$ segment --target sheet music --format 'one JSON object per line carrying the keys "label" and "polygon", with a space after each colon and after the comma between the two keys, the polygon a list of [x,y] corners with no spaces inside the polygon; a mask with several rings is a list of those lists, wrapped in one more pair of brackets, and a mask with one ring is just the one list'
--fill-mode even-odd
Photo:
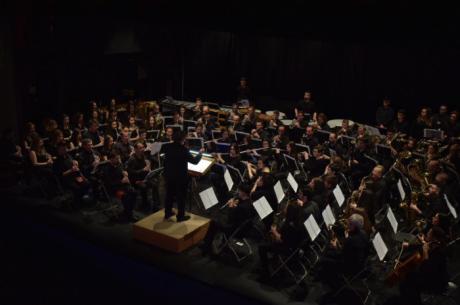
{"label": "sheet music", "polygon": [[393,212],[391,208],[388,208],[387,215],[387,219],[388,219],[393,230],[396,235],[398,228],[398,223]]}
{"label": "sheet music", "polygon": [[278,204],[284,199],[285,195],[285,194],[280,181],[278,181],[274,186],[274,190],[277,198]]}
{"label": "sheet music", "polygon": [[305,228],[306,228],[309,235],[312,241],[313,241],[316,239],[320,232],[321,231],[313,215],[310,215],[306,221],[304,223]]}
{"label": "sheet music", "polygon": [[367,125],[364,126],[366,131],[367,131],[370,136],[380,136],[381,134],[379,129],[375,127]]}
{"label": "sheet music", "polygon": [[224,177],[224,179],[229,191],[231,191],[234,184],[233,180],[230,174],[228,169],[225,168]]}
{"label": "sheet music", "polygon": [[382,261],[385,257],[388,251],[388,249],[381,236],[379,232],[378,232],[372,241],[373,246],[376,251],[380,261]]}
{"label": "sheet music", "polygon": [[444,194],[444,198],[448,207],[449,211],[450,211],[454,218],[455,219],[457,219],[458,215],[457,212],[450,202],[446,194]]}
{"label": "sheet music", "polygon": [[404,200],[406,196],[404,189],[402,185],[401,179],[398,179],[397,185],[401,198],[401,200]]}
{"label": "sheet music", "polygon": [[331,209],[330,205],[327,205],[325,209],[322,211],[322,215],[324,222],[326,225],[327,226],[333,225],[334,224],[336,220]]}
{"label": "sheet music", "polygon": [[165,144],[170,143],[168,142],[156,142],[152,143],[152,144],[150,148],[150,151],[151,155],[154,155],[160,152],[162,145]]}
{"label": "sheet music", "polygon": [[340,208],[342,206],[345,201],[345,197],[339,185],[337,184],[333,191],[334,196]]}
{"label": "sheet music", "polygon": [[210,208],[218,203],[218,200],[214,191],[212,187],[209,188],[199,193],[200,198],[206,210]]}
{"label": "sheet music", "polygon": [[290,126],[292,124],[293,120],[291,119],[282,119],[281,121],[283,125]]}
{"label": "sheet music", "polygon": [[256,211],[260,218],[262,220],[272,213],[274,211],[273,210],[264,195],[261,198],[254,202],[253,201],[253,205],[256,210]]}
{"label": "sheet music", "polygon": [[197,164],[188,163],[188,170],[191,171],[200,173],[204,173],[208,168],[211,164],[213,162],[206,159],[201,159],[199,163]]}
{"label": "sheet music", "polygon": [[153,149],[153,144],[155,143],[146,143],[146,149],[144,150],[149,151],[151,152]]}
{"label": "sheet music", "polygon": [[295,179],[292,175],[293,174],[289,173],[287,179],[287,180],[291,187],[294,191],[295,192],[297,192],[298,188],[298,184]]}

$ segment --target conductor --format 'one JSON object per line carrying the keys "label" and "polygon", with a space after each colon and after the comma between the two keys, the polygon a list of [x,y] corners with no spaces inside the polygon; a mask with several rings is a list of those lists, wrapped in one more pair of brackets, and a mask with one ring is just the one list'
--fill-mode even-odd
{"label": "conductor", "polygon": [[166,183],[165,214],[164,219],[168,219],[175,215],[175,214],[172,210],[174,198],[177,200],[178,213],[177,216],[177,222],[181,222],[190,219],[190,216],[185,215],[185,202],[188,184],[189,180],[187,163],[197,164],[201,159],[201,151],[197,156],[193,156],[184,145],[185,139],[185,134],[179,131],[173,134],[173,142],[162,146],[160,153],[165,155],[164,164],[164,176]]}

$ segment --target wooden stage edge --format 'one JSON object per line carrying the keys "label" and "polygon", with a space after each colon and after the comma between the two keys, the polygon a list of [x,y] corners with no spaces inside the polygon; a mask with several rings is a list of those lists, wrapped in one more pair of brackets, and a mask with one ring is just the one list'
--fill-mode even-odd
{"label": "wooden stage edge", "polygon": [[168,220],[164,220],[164,209],[148,216],[133,224],[133,239],[146,243],[171,252],[179,253],[197,244],[204,239],[210,224],[210,219],[189,213],[191,217],[189,220],[182,222],[176,222],[176,217],[172,217]]}

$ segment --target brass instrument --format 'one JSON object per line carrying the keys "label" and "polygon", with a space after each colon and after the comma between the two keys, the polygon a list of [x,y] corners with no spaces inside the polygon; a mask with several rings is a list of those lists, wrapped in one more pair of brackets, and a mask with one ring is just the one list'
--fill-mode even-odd
{"label": "brass instrument", "polygon": [[372,231],[372,224],[369,217],[366,207],[362,206],[361,201],[362,195],[366,188],[366,184],[372,180],[371,176],[367,176],[362,178],[360,185],[358,190],[353,191],[351,195],[348,199],[344,211],[343,216],[346,220],[353,214],[358,214],[362,216],[364,221],[363,228],[369,235]]}
{"label": "brass instrument", "polygon": [[407,167],[407,171],[409,179],[421,192],[425,193],[428,188],[429,183],[428,180],[429,173],[425,171],[423,171],[422,166],[423,163],[421,159],[414,159],[413,161],[409,163]]}
{"label": "brass instrument", "polygon": [[155,101],[143,101],[138,104],[136,108],[136,114],[140,117],[144,119],[148,119],[149,113],[154,110],[157,105],[157,102]]}
{"label": "brass instrument", "polygon": [[335,224],[329,226],[329,237],[331,241],[336,240],[337,248],[341,249],[345,238],[346,238],[346,233],[348,229],[348,219],[344,218],[342,218],[337,220]]}

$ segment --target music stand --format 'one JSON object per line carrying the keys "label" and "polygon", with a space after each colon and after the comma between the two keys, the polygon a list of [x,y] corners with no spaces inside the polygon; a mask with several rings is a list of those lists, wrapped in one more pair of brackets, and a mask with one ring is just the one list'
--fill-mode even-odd
{"label": "music stand", "polygon": [[372,241],[373,246],[377,254],[380,261],[383,261],[385,257],[388,252],[388,249],[382,237],[379,232],[377,232]]}
{"label": "music stand", "polygon": [[357,140],[356,139],[356,138],[349,136],[345,135],[342,135],[341,134],[340,139],[342,143],[342,145],[344,145],[348,147],[348,146],[352,145],[352,142]]}
{"label": "music stand", "polygon": [[284,160],[285,160],[287,169],[289,172],[294,171],[300,171],[296,159],[286,154],[283,154]]}
{"label": "music stand", "polygon": [[158,175],[162,172],[164,168],[162,167],[160,167],[156,169],[149,172],[145,177],[143,181],[145,183],[149,182],[152,179]]}
{"label": "music stand", "polygon": [[423,133],[424,138],[438,140],[442,141],[444,137],[444,133],[442,130],[430,129],[425,129],[424,128]]}
{"label": "music stand", "polygon": [[272,208],[265,197],[266,196],[263,196],[257,200],[254,203],[253,201],[253,205],[257,213],[261,220],[265,219],[268,216],[273,212],[273,209]]}
{"label": "music stand", "polygon": [[278,181],[274,186],[274,191],[277,198],[277,201],[279,205],[283,200],[285,197],[285,191],[283,189],[280,181]]}
{"label": "music stand", "polygon": [[305,220],[304,225],[310,238],[312,242],[314,242],[316,238],[317,238],[321,231],[321,230],[318,224],[313,215],[310,215],[306,221]]}
{"label": "music stand", "polygon": [[186,140],[190,149],[195,150],[200,150],[203,146],[204,148],[204,142],[203,138],[189,137],[187,137]]}
{"label": "music stand", "polygon": [[229,192],[231,192],[234,185],[234,182],[228,169],[224,166],[224,180]]}
{"label": "music stand", "polygon": [[304,152],[304,151],[308,152],[309,155],[311,155],[310,147],[306,145],[296,143],[295,145],[297,152]]}
{"label": "music stand", "polygon": [[173,116],[163,116],[163,124],[164,126],[169,125],[171,125],[173,122],[174,121]]}
{"label": "music stand", "polygon": [[236,142],[239,143],[243,141],[246,137],[250,136],[250,134],[245,132],[236,131],[234,134]]}
{"label": "music stand", "polygon": [[318,139],[320,143],[324,143],[324,142],[329,140],[329,136],[331,133],[330,131],[322,130],[323,129],[319,129],[317,130],[316,130],[315,134]]}
{"label": "music stand", "polygon": [[340,209],[341,206],[342,208],[342,206],[345,201],[345,197],[342,190],[341,189],[339,185],[340,184],[337,184],[333,191],[334,198],[335,198],[337,203]]}
{"label": "music stand", "polygon": [[219,153],[223,154],[227,154],[229,153],[231,144],[227,143],[223,143],[217,142],[216,145],[216,152]]}
{"label": "music stand", "polygon": [[392,228],[394,234],[396,234],[398,231],[398,223],[392,210],[390,206],[388,206],[388,211],[387,209],[386,217],[390,224]]}
{"label": "music stand", "polygon": [[199,193],[199,196],[203,205],[204,209],[207,210],[212,207],[216,205],[219,202],[213,188],[212,187],[208,187],[210,188],[204,190]]}
{"label": "music stand", "polygon": [[327,227],[331,226],[335,224],[336,220],[333,213],[331,208],[329,204],[328,204],[322,212],[322,215],[324,223],[326,226]]}
{"label": "music stand", "polygon": [[[215,162],[214,158],[203,155],[201,159],[198,164],[187,163],[188,169],[188,173],[191,177],[190,190],[190,194],[191,198],[190,203],[190,209],[191,211],[192,201],[195,201],[198,207],[201,207],[197,198],[198,188],[197,178],[204,176],[207,174]],[[194,153],[191,154],[195,155]]]}
{"label": "music stand", "polygon": [[392,158],[392,154],[390,146],[380,144],[376,144],[376,154],[380,156],[385,159],[390,159]]}
{"label": "music stand", "polygon": [[289,184],[294,192],[295,193],[297,193],[298,188],[298,184],[293,175],[289,172],[287,178],[287,180]]}
{"label": "music stand", "polygon": [[221,138],[222,136],[222,131],[220,130],[211,130],[211,135],[213,140],[216,140]]}
{"label": "music stand", "polygon": [[174,124],[172,125],[166,125],[166,128],[172,128],[174,132],[181,132],[183,130],[183,126],[178,124]]}
{"label": "music stand", "polygon": [[160,130],[155,130],[151,129],[153,130],[148,130],[146,131],[147,135],[147,139],[153,139],[157,140],[158,139],[160,134]]}
{"label": "music stand", "polygon": [[258,148],[262,148],[262,141],[261,139],[251,138],[250,144],[251,148],[258,149]]}

